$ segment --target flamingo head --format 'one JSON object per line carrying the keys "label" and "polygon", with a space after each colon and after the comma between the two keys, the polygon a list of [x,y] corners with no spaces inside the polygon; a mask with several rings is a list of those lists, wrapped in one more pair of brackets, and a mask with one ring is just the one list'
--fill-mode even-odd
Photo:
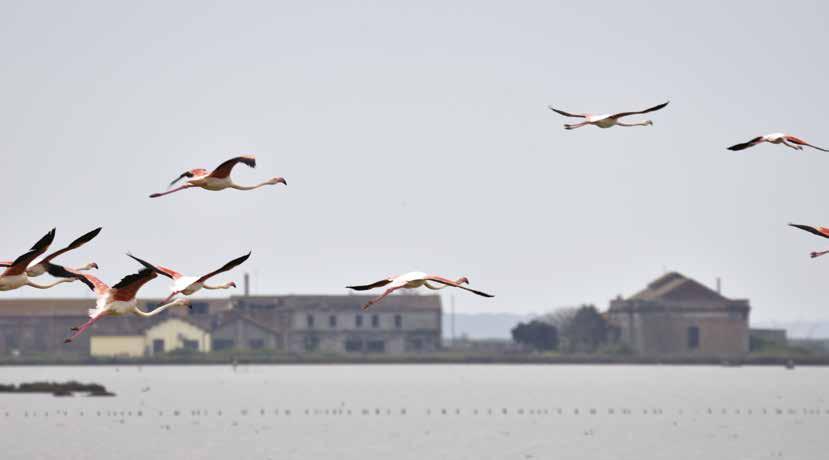
{"label": "flamingo head", "polygon": [[653,121],[649,120],[646,120],[644,123],[644,125],[651,126],[653,126]]}
{"label": "flamingo head", "polygon": [[230,282],[226,285],[230,288],[232,287],[233,288],[237,288],[237,286],[235,282]]}
{"label": "flamingo head", "polygon": [[459,284],[469,284],[469,280],[466,276],[459,278],[455,281]]}
{"label": "flamingo head", "polygon": [[275,177],[267,181],[269,184],[274,185],[281,183],[287,186],[287,181],[282,177]]}
{"label": "flamingo head", "polygon": [[92,262],[87,265],[88,269],[94,269],[98,270],[99,268],[98,264],[94,262]]}

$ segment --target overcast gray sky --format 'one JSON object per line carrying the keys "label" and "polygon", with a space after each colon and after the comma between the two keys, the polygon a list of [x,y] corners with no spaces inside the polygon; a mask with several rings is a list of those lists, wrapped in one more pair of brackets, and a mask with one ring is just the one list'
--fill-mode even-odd
{"label": "overcast gray sky", "polygon": [[[97,225],[105,228],[94,243],[60,260],[70,265],[96,260],[102,278],[112,284],[137,266],[123,254],[127,251],[194,275],[208,271],[251,249],[254,255],[244,267],[253,274],[255,294],[345,293],[343,286],[412,270],[470,277],[474,286],[497,294],[494,300],[456,293],[458,312],[538,312],[562,305],[593,301],[604,308],[615,294],[631,295],[665,270],[678,270],[711,286],[720,275],[726,296],[751,298],[756,321],[828,318],[829,260],[809,260],[808,251],[829,248],[829,242],[785,226],[789,222],[829,225],[826,187],[829,153],[767,145],[732,153],[724,147],[769,132],[786,131],[819,145],[829,145],[825,121],[829,7],[823,2],[603,2],[340,2],[4,2],[0,7],[0,147],[4,185],[2,258],[15,258],[54,225],[58,228],[55,248]],[[154,201],[147,198],[184,170],[215,165],[240,153],[256,153],[259,164],[255,171],[239,166],[233,178],[247,184],[281,174],[290,184],[251,192],[190,190]],[[562,130],[565,119],[545,109],[547,103],[575,112],[609,112],[645,108],[670,99],[672,104],[651,116],[654,127]],[[91,296],[79,283],[46,292],[23,289],[2,296]],[[166,294],[166,281],[149,284],[144,295]],[[226,279],[242,280],[241,269]]]}

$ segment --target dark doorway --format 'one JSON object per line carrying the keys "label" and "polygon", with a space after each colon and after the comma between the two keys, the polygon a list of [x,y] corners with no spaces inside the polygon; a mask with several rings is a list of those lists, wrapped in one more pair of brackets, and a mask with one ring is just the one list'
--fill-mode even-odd
{"label": "dark doorway", "polygon": [[153,342],[153,354],[160,354],[164,352],[165,350],[165,343],[163,339],[154,339]]}
{"label": "dark doorway", "polygon": [[695,350],[699,348],[700,342],[700,331],[699,327],[695,326],[690,326],[687,331],[687,345],[689,350]]}

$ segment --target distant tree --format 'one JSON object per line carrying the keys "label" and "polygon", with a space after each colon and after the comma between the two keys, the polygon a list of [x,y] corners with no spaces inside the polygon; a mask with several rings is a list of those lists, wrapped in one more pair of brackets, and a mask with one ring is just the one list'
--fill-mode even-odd
{"label": "distant tree", "polygon": [[516,343],[522,344],[538,351],[547,351],[557,349],[559,340],[557,328],[549,323],[537,320],[534,320],[527,323],[520,323],[514,327],[511,331],[513,339]]}
{"label": "distant tree", "polygon": [[567,338],[570,349],[576,351],[586,351],[591,352],[595,351],[597,347],[607,342],[608,334],[608,323],[593,305],[582,305],[576,312],[566,329],[562,331],[563,335]]}
{"label": "distant tree", "polygon": [[556,327],[560,333],[561,332],[565,331],[569,326],[578,311],[579,307],[560,307],[551,312],[545,314],[540,318],[540,320]]}

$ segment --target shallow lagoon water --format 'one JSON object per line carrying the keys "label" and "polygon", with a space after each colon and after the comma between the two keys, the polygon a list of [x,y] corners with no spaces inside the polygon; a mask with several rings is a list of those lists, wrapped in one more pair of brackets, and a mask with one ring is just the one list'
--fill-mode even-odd
{"label": "shallow lagoon water", "polygon": [[532,458],[605,459],[817,459],[829,452],[829,405],[826,398],[829,368],[810,368],[682,366],[473,365],[322,365],[316,366],[189,366],[0,367],[0,384],[40,380],[97,382],[118,395],[106,398],[0,394],[0,450],[3,459],[150,459],[257,458],[290,459],[334,458],[343,459],[528,459]]}

